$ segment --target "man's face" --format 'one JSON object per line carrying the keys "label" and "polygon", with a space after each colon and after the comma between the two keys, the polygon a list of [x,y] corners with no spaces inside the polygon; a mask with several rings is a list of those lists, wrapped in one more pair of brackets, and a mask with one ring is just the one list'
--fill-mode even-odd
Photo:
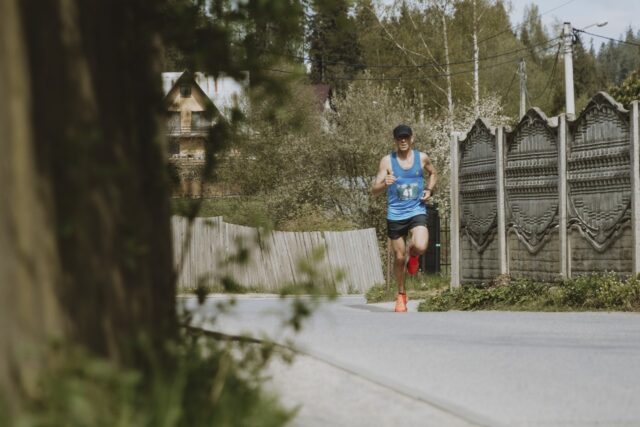
{"label": "man's face", "polygon": [[413,136],[406,135],[402,135],[397,138],[394,139],[396,144],[397,150],[400,151],[409,151],[413,142]]}

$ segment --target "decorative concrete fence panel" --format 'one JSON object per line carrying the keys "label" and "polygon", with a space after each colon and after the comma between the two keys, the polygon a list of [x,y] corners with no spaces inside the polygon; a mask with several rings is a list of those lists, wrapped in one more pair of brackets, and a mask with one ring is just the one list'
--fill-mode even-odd
{"label": "decorative concrete fence panel", "polygon": [[[286,286],[299,285],[310,279],[300,263],[308,262],[325,279],[329,279],[339,293],[364,292],[374,285],[384,283],[381,261],[374,229],[339,232],[280,232],[263,233],[254,228],[225,223],[221,217],[209,218],[196,218],[189,230],[187,219],[173,216],[174,255],[179,269],[178,287],[182,289],[194,288],[200,284],[209,285],[218,283],[225,277],[231,277],[241,286],[262,291],[277,292]],[[323,260],[317,262],[313,257],[318,248],[322,249],[325,255]],[[341,275],[343,280],[330,280]]]}
{"label": "decorative concrete fence panel", "polygon": [[512,131],[501,127],[493,129],[482,120],[478,120],[465,136],[451,135],[451,282],[453,286],[468,282],[488,282],[501,273],[543,281],[602,271],[613,271],[622,274],[640,274],[640,123],[637,100],[628,111],[602,91],[596,95],[577,118],[556,117],[548,118],[537,108],[530,109]]}
{"label": "decorative concrete fence panel", "polygon": [[484,120],[478,120],[466,137],[460,143],[460,167],[459,172],[460,192],[459,196],[460,204],[460,222],[461,256],[465,261],[461,269],[462,278],[466,281],[483,281],[494,277],[499,274],[498,241],[496,237],[498,223],[496,191],[496,134]]}
{"label": "decorative concrete fence panel", "polygon": [[505,186],[507,245],[509,273],[514,277],[527,277],[538,280],[555,280],[560,274],[560,263],[558,255],[560,251],[560,244],[558,232],[559,219],[558,151],[557,128],[557,120],[551,122],[540,109],[534,108],[527,113],[512,132],[506,132]]}
{"label": "decorative concrete fence panel", "polygon": [[593,271],[611,270],[631,274],[633,269],[633,234],[631,228],[631,167],[630,114],[606,94],[602,93],[595,96],[577,119],[569,124],[567,168],[568,176],[568,223],[570,231],[570,268],[572,273],[587,273]]}

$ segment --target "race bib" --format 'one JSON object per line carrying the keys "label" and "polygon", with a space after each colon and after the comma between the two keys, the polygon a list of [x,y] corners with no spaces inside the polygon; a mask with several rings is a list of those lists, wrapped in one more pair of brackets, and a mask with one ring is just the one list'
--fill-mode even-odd
{"label": "race bib", "polygon": [[418,199],[418,183],[410,183],[408,184],[401,184],[397,185],[397,191],[396,196],[397,194],[398,199],[403,200]]}

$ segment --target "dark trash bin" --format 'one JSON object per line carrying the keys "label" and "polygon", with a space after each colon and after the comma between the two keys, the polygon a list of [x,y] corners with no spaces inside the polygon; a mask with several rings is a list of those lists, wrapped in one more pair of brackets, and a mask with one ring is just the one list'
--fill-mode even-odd
{"label": "dark trash bin", "polygon": [[429,238],[427,250],[420,258],[420,270],[425,273],[430,274],[439,274],[440,272],[441,245],[440,236],[440,217],[437,203],[427,204],[427,226],[429,233]]}

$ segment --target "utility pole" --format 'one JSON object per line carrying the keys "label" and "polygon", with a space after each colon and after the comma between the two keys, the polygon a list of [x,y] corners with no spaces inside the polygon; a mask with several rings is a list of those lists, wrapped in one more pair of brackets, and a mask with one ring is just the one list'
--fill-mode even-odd
{"label": "utility pole", "polygon": [[569,118],[575,117],[575,103],[574,90],[573,67],[572,55],[573,51],[573,29],[570,22],[565,22],[563,31],[564,43],[565,87],[566,109],[566,113]]}
{"label": "utility pole", "polygon": [[526,89],[526,64],[524,58],[521,58],[519,67],[520,83],[520,113],[519,117],[522,118],[526,113],[527,90]]}

